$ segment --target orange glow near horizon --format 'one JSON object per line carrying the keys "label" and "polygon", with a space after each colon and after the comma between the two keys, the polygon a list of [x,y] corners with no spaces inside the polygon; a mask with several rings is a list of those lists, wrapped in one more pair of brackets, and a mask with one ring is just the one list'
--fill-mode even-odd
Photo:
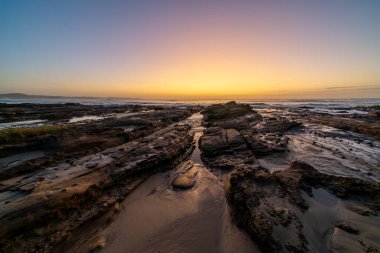
{"label": "orange glow near horizon", "polygon": [[[0,93],[13,92],[50,95],[185,99],[190,98],[380,98],[380,35],[373,24],[380,22],[378,11],[380,4],[366,4],[348,0],[334,3],[327,1],[317,2],[297,1],[284,4],[277,1],[185,1],[163,1],[144,3],[104,3],[100,1],[89,5],[84,3],[63,3],[39,6],[27,2],[20,6],[11,6],[5,15],[9,28],[4,30],[0,51],[3,55],[0,60]],[[56,15],[49,15],[54,11],[61,11]],[[17,12],[20,7],[26,12]]]}

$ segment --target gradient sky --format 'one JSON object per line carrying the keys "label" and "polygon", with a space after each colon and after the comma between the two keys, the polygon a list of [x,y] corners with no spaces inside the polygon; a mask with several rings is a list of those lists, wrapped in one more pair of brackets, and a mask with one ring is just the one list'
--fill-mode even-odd
{"label": "gradient sky", "polygon": [[361,98],[369,97],[380,98],[380,0],[298,0],[256,1],[196,0],[192,1],[178,0],[111,1],[83,0],[46,1],[34,0],[1,0],[0,5],[0,93],[17,92],[54,95],[139,97],[146,98]]}

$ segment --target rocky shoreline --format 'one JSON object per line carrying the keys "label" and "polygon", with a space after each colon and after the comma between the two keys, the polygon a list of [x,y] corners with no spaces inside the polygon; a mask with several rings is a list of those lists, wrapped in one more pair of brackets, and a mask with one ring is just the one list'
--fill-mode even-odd
{"label": "rocky shoreline", "polygon": [[[0,162],[3,168],[0,171],[0,179],[4,179],[38,170],[43,167],[61,162],[65,162],[109,148],[146,136],[164,127],[189,117],[192,113],[200,109],[195,107],[191,107],[187,109],[167,108],[150,108],[134,106],[126,106],[114,107],[76,105],[75,103],[74,108],[57,105],[41,105],[32,107],[35,111],[34,117],[43,118],[46,113],[59,108],[66,108],[64,112],[58,112],[55,118],[45,122],[43,126],[34,126],[0,130]],[[40,152],[45,154],[40,158],[30,159],[12,164],[12,159],[1,159],[5,157],[19,156],[23,154],[26,158],[30,152]],[[66,119],[79,115],[84,117],[82,121],[71,123]],[[15,113],[18,121],[25,118],[28,113],[24,110],[23,112]],[[8,105],[9,109],[20,108],[29,108],[29,105]],[[93,120],[88,116],[82,115],[96,115],[105,117]],[[109,116],[110,112],[114,113]]]}
{"label": "rocky shoreline", "polygon": [[[202,158],[209,166],[232,171],[227,197],[233,211],[233,217],[238,226],[246,231],[262,252],[341,252],[344,248],[344,252],[377,252],[378,239],[360,237],[360,229],[352,227],[349,220],[340,220],[344,218],[336,214],[331,215],[336,224],[330,224],[326,229],[325,233],[334,229],[339,229],[354,237],[353,245],[344,245],[344,241],[350,241],[343,236],[337,243],[333,233],[328,239],[320,237],[318,242],[313,242],[318,233],[304,232],[307,225],[309,230],[316,230],[318,226],[305,218],[310,208],[308,199],[312,199],[315,189],[320,189],[339,198],[343,208],[355,213],[348,217],[361,216],[372,216],[375,223],[379,225],[378,213],[380,209],[380,184],[371,180],[365,180],[352,177],[338,176],[322,173],[306,163],[299,161],[295,161],[287,168],[272,173],[266,168],[262,166],[256,158],[269,156],[280,153],[289,153],[288,144],[290,136],[285,134],[290,131],[298,131],[303,122],[296,122],[302,117],[267,116],[261,117],[254,111],[246,112],[243,119],[236,120],[236,125],[231,124],[233,115],[225,112],[226,118],[205,122],[208,126],[201,140]],[[240,104],[229,104],[215,106],[215,110],[209,109],[205,111],[207,120],[213,113],[220,115],[222,110],[229,111],[239,110]],[[323,206],[319,212],[324,213]],[[225,129],[219,126],[227,126]],[[324,240],[326,245],[321,244]],[[363,223],[358,226],[363,227]]]}
{"label": "rocky shoreline", "polygon": [[[30,107],[40,113],[23,113],[22,105],[11,106],[1,114],[2,120],[49,120],[42,126],[20,127],[8,132],[4,129],[0,145],[2,168],[0,172],[0,252],[101,252],[128,251],[154,252],[160,250],[170,250],[186,252],[231,252],[234,248],[246,252],[379,252],[380,240],[377,229],[380,225],[380,183],[379,160],[380,144],[376,139],[378,121],[372,116],[347,119],[353,127],[366,120],[368,131],[363,131],[364,123],[355,131],[347,127],[331,128],[342,117],[332,117],[327,124],[323,114],[307,113],[304,109],[292,110],[255,111],[248,105],[231,102],[202,108],[198,106],[178,107],[117,106],[108,108],[79,105],[44,105]],[[128,244],[119,234],[120,229],[136,234]],[[135,228],[133,215],[145,225],[144,219],[150,221],[153,227],[146,225]],[[235,231],[234,223],[251,238],[253,245],[245,243],[244,233]],[[144,217],[139,211],[151,215],[155,207],[161,216]],[[53,107],[58,115],[46,117]],[[86,117],[81,121],[69,122],[74,117]],[[155,236],[145,243],[144,235]],[[166,211],[165,206],[179,209]],[[196,237],[197,243],[186,243]],[[91,114],[102,118],[87,118]],[[207,226],[200,226],[199,222],[206,222]],[[219,241],[215,247],[211,240]],[[173,245],[168,244],[168,239],[173,240]],[[70,113],[74,107],[78,112]],[[199,113],[202,109],[203,119]]]}
{"label": "rocky shoreline", "polygon": [[[49,252],[64,241],[69,239],[71,233],[81,226],[113,209],[117,210],[118,203],[143,180],[160,170],[170,169],[189,155],[192,149],[192,138],[189,133],[190,127],[186,125],[169,125],[188,117],[192,114],[193,108],[183,110],[161,108],[147,113],[142,113],[125,118],[115,118],[98,122],[87,122],[83,125],[70,125],[62,132],[47,133],[42,136],[38,135],[29,138],[25,136],[20,141],[10,140],[2,147],[2,155],[6,156],[11,149],[15,153],[19,152],[14,146],[24,145],[28,151],[42,147],[55,150],[45,156],[2,169],[1,174],[2,180],[0,190],[2,205],[0,217],[1,231],[1,248],[6,252],[19,249],[29,252]],[[82,129],[86,131],[82,135],[91,135],[95,138],[105,140],[102,142],[87,141],[90,138],[81,138]],[[44,138],[54,139],[60,143],[57,148],[50,147]],[[137,120],[140,124],[131,131],[125,132],[123,126],[136,126]],[[109,138],[124,134],[118,141],[110,142]],[[31,146],[28,142],[38,137],[39,144]],[[72,145],[67,144],[75,139],[76,143]]]}

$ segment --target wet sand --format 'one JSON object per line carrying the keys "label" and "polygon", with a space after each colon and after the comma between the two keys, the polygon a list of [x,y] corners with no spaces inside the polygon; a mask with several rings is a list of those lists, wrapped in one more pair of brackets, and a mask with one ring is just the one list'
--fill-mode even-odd
{"label": "wet sand", "polygon": [[[380,216],[366,216],[360,215],[348,209],[350,206],[359,204],[352,200],[344,201],[335,196],[322,188],[313,189],[313,197],[307,196],[305,193],[304,197],[310,206],[309,210],[303,214],[299,214],[304,226],[304,234],[310,245],[308,245],[310,252],[362,252],[370,246],[380,248],[379,234],[380,220]],[[359,236],[355,234],[350,234],[335,226],[341,222],[345,222],[359,230]]]}
{"label": "wet sand", "polygon": [[230,210],[225,198],[224,181],[217,177],[206,168],[200,158],[200,151],[198,147],[198,140],[202,133],[200,125],[201,115],[193,115],[191,120],[195,120],[192,124],[196,146],[190,158],[191,161],[202,165],[197,167],[198,171],[196,183],[194,187],[188,190],[179,190],[172,187],[171,183],[181,169],[181,165],[169,172],[156,174],[143,183],[122,203],[123,209],[108,229],[105,238],[105,245],[101,252],[231,252],[260,252],[244,232],[240,231],[232,221],[230,214]]}

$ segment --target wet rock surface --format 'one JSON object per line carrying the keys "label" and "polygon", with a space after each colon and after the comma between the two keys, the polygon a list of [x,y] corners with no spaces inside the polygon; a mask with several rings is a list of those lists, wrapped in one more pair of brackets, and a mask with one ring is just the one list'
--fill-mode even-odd
{"label": "wet rock surface", "polygon": [[[309,222],[302,222],[304,213],[309,211],[308,201],[304,197],[305,193],[313,198],[313,189],[318,188],[326,189],[341,199],[348,200],[355,199],[367,207],[373,214],[380,210],[379,194],[380,184],[359,179],[333,176],[321,173],[305,163],[295,162],[288,169],[271,174],[266,169],[259,167],[242,167],[235,170],[231,177],[231,186],[228,194],[228,198],[233,207],[235,219],[238,225],[247,231],[264,252],[281,252],[285,251],[296,252],[305,252],[309,250],[309,243],[304,233],[304,226],[316,226]],[[335,226],[349,233],[359,235],[359,230],[342,222]],[[294,236],[289,238],[287,233]]]}
{"label": "wet rock surface", "polygon": [[[131,106],[88,106],[75,104],[66,106],[62,105],[32,105],[35,117],[44,117],[45,113],[49,113],[56,109],[57,118],[64,109],[63,118],[51,119],[42,123],[42,126],[29,126],[6,129],[0,129],[0,180],[36,171],[43,167],[76,159],[80,157],[98,152],[148,135],[164,127],[189,117],[194,111],[199,110],[195,106],[184,109],[157,107]],[[6,105],[9,110],[16,108],[15,116],[24,119],[25,110],[32,110],[26,105]],[[33,152],[38,152],[43,155],[33,158]],[[75,121],[67,121],[67,117],[74,117]]]}
{"label": "wet rock surface", "polygon": [[105,213],[116,205],[135,187],[137,183],[153,173],[163,169],[170,169],[187,156],[192,149],[192,138],[189,132],[190,127],[186,125],[173,125],[140,139],[101,152],[96,154],[83,157],[71,163],[65,163],[43,169],[38,172],[0,182],[1,184],[0,195],[7,199],[3,204],[0,212],[1,240],[1,248],[11,251],[15,245],[26,252],[49,252],[60,242],[69,238],[72,231],[94,218]]}
{"label": "wet rock surface", "polygon": [[[297,111],[274,110],[263,113],[250,122],[241,120],[242,115],[236,118],[241,124],[232,125],[233,118],[219,118],[210,120],[206,117],[206,130],[201,139],[202,158],[211,167],[223,168],[223,164],[231,170],[230,183],[227,193],[227,198],[232,208],[232,214],[238,226],[246,231],[261,250],[266,252],[365,252],[379,247],[380,239],[374,229],[380,225],[380,220],[377,215],[380,209],[379,186],[376,167],[380,161],[376,156],[378,143],[342,130],[335,130],[326,126],[309,125],[309,118]],[[369,148],[362,148],[361,155],[366,156],[363,169],[372,173],[361,173],[362,169],[355,171],[352,167],[360,164],[362,160],[351,156],[350,152],[359,148],[355,138],[363,138],[358,144],[365,143]],[[232,130],[241,140],[236,147],[227,141],[227,132]],[[353,220],[354,224],[343,222],[348,216]],[[228,111],[228,106],[218,106],[219,111],[221,107]]]}
{"label": "wet rock surface", "polygon": [[[124,209],[110,226],[105,233],[105,245],[100,252],[205,252],[226,253],[235,251],[243,253],[255,253],[259,251],[249,239],[246,234],[238,229],[231,219],[230,210],[226,202],[224,191],[224,176],[211,173],[207,167],[200,158],[200,153],[198,141],[203,131],[201,125],[202,115],[195,114],[185,121],[193,127],[191,131],[194,135],[194,149],[190,157],[171,171],[156,174],[146,181],[123,202]],[[186,189],[175,187],[178,179],[181,188],[184,180]]]}
{"label": "wet rock surface", "polygon": [[[380,142],[375,139],[377,126],[376,108],[368,108],[371,113],[345,117],[343,109],[336,115],[309,111],[309,108],[256,110],[249,105],[231,102],[205,107],[203,114],[195,113],[200,107],[172,108],[155,107],[149,109],[142,107],[129,108],[128,116],[76,123],[59,132],[35,136],[47,142],[51,138],[64,147],[56,156],[43,155],[29,146],[25,149],[36,153],[21,154],[17,148],[26,144],[21,142],[11,144],[10,154],[19,156],[21,164],[11,168],[41,161],[31,170],[2,170],[0,185],[0,249],[6,252],[17,250],[32,252],[199,252],[377,252],[380,248],[379,226],[380,196]],[[104,140],[115,138],[109,146],[101,142],[84,148],[72,139],[80,141],[82,130],[88,135],[99,136]],[[18,110],[14,117],[26,119],[42,119],[37,117],[26,117]],[[84,153],[70,153],[69,142]],[[8,165],[13,158],[3,161]],[[63,136],[71,141],[62,142]],[[336,126],[345,121],[341,128]]]}
{"label": "wet rock surface", "polygon": [[[294,199],[288,194],[287,190],[276,184],[274,178],[265,168],[257,167],[240,167],[235,170],[231,176],[230,182],[231,184],[228,194],[228,198],[233,207],[233,213],[235,220],[239,226],[247,231],[263,252],[285,251],[287,249],[290,251],[301,252],[306,250],[306,241],[302,232],[302,223],[292,209],[287,199]],[[300,198],[297,203],[304,204]],[[286,230],[286,235],[282,232]]]}
{"label": "wet rock surface", "polygon": [[379,113],[376,106],[372,108],[357,108],[360,109],[364,109],[369,112],[366,114],[332,115],[328,113],[314,112],[306,110],[306,111],[295,110],[294,116],[299,119],[301,116],[304,122],[324,125],[335,128],[362,134],[375,138],[380,141],[380,118],[378,117]]}
{"label": "wet rock surface", "polygon": [[225,129],[217,127],[209,127],[204,133],[200,141],[200,145],[202,152],[202,160],[212,167],[224,169],[233,169],[236,163],[252,164],[256,162],[253,156],[251,151],[246,144],[244,140],[238,131],[234,129]]}

